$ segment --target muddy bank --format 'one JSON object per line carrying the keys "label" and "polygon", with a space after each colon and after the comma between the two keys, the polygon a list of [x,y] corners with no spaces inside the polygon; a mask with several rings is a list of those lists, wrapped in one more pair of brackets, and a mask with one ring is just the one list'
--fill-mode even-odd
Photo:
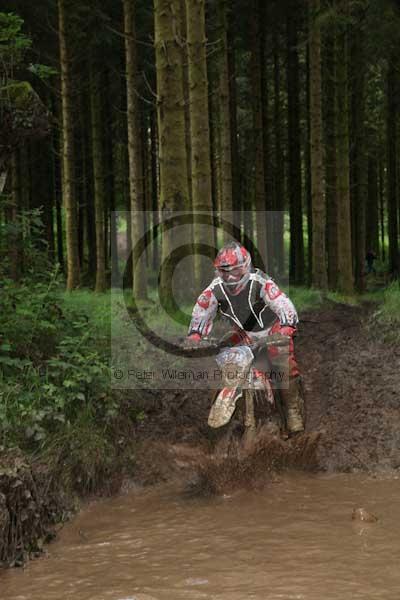
{"label": "muddy bank", "polygon": [[[123,418],[116,418],[112,431],[106,432],[109,452],[106,456],[96,446],[92,454],[93,439],[85,438],[77,440],[74,449],[59,442],[34,456],[17,448],[6,450],[0,447],[0,567],[23,566],[30,558],[34,558],[42,553],[45,544],[55,538],[58,531],[79,509],[82,504],[91,498],[110,496],[119,492],[123,481],[133,474],[134,431],[133,421],[124,403],[120,409],[124,414]],[[91,453],[86,452],[89,445]]]}
{"label": "muddy bank", "polygon": [[384,332],[373,323],[372,316],[375,307],[368,305],[357,307],[333,305],[317,313],[304,314],[297,346],[300,360],[304,372],[308,403],[308,429],[322,431],[317,455],[319,468],[330,471],[346,471],[357,469],[362,471],[391,470],[400,468],[400,414],[399,405],[400,383],[400,352],[398,345],[384,342]]}
{"label": "muddy bank", "polygon": [[28,559],[36,557],[42,552],[44,544],[54,539],[56,532],[55,525],[69,518],[74,509],[74,500],[55,484],[52,474],[45,465],[35,464],[18,451],[0,453],[0,566],[22,566]]}

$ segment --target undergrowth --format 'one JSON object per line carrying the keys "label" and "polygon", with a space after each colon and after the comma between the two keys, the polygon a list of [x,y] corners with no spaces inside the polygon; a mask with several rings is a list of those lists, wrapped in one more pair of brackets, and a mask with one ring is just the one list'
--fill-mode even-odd
{"label": "undergrowth", "polygon": [[27,279],[16,284],[8,279],[3,280],[0,302],[0,449],[19,448],[28,455],[40,460],[45,457],[59,460],[65,478],[78,488],[87,491],[94,491],[109,480],[115,465],[124,463],[121,457],[126,451],[129,463],[132,456],[132,436],[126,435],[122,441],[118,439],[118,426],[124,399],[110,388],[110,295],[96,295],[87,291],[64,293],[56,270],[40,281]]}

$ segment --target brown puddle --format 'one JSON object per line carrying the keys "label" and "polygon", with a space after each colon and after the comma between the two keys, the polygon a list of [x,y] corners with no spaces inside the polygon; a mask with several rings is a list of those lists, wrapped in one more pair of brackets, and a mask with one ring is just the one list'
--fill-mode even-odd
{"label": "brown puddle", "polygon": [[[14,569],[0,574],[0,600],[107,600],[337,600],[395,600],[400,595],[400,502],[400,479],[380,477],[375,479],[360,475],[320,475],[286,474],[260,492],[241,492],[231,496],[206,499],[184,499],[169,487],[137,492],[92,504],[63,529],[58,541],[48,547],[48,557],[31,562],[24,571]],[[352,521],[352,510],[362,506],[379,517],[378,522],[372,524]]]}

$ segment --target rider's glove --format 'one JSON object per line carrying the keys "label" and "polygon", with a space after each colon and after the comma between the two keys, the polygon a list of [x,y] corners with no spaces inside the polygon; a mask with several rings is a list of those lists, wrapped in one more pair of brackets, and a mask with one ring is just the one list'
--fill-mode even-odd
{"label": "rider's glove", "polygon": [[199,345],[198,344],[201,340],[202,339],[200,334],[195,332],[187,336],[184,343],[185,347],[189,348],[195,346]]}
{"label": "rider's glove", "polygon": [[293,337],[296,333],[296,328],[291,326],[281,326],[279,330],[279,333],[285,336]]}
{"label": "rider's glove", "polygon": [[193,341],[200,341],[201,339],[201,335],[198,333],[191,333],[187,338],[188,340]]}

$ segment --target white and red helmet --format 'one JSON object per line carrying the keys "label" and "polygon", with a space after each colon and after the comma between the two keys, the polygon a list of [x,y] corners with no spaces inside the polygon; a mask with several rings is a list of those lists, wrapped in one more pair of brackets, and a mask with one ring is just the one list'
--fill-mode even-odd
{"label": "white and red helmet", "polygon": [[237,295],[244,287],[249,279],[252,267],[250,254],[242,245],[236,242],[230,242],[219,251],[214,262],[217,273],[221,278],[225,287],[226,285],[230,294]]}

